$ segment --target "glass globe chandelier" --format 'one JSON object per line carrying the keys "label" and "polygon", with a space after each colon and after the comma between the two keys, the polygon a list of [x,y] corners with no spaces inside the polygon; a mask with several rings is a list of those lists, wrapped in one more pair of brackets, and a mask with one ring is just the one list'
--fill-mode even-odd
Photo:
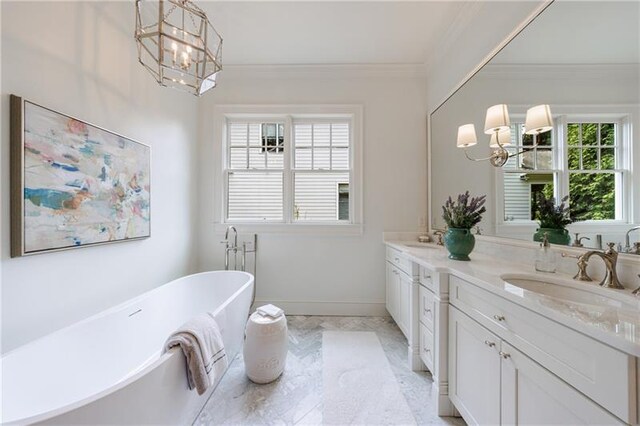
{"label": "glass globe chandelier", "polygon": [[136,0],[136,24],[135,37],[137,44],[139,62],[150,72],[160,85],[184,90],[198,96],[215,87],[217,74],[222,70],[221,54],[222,50],[222,38],[211,24],[203,10],[188,0]]}

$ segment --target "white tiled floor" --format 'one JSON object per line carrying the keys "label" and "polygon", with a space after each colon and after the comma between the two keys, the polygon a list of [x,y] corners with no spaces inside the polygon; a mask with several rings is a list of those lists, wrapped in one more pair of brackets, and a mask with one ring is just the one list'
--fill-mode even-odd
{"label": "white tiled floor", "polygon": [[256,385],[246,378],[241,354],[232,363],[228,371],[195,423],[197,425],[231,424],[236,425],[313,425],[322,424],[322,330],[361,331],[372,331],[377,334],[403,394],[418,424],[442,424],[465,425],[460,418],[441,418],[436,415],[431,396],[432,380],[429,372],[413,372],[408,369],[406,340],[392,319],[383,317],[335,317],[293,316],[288,318],[289,332],[289,350],[286,370],[282,377],[273,383],[265,385]]}

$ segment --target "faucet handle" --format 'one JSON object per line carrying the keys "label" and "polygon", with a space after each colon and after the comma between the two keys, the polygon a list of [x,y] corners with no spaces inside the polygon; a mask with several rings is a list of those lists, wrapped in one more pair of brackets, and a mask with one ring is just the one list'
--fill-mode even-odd
{"label": "faucet handle", "polygon": [[607,244],[608,248],[605,250],[605,254],[611,254],[615,253],[617,254],[615,247],[616,244],[614,242],[610,242],[608,243]]}

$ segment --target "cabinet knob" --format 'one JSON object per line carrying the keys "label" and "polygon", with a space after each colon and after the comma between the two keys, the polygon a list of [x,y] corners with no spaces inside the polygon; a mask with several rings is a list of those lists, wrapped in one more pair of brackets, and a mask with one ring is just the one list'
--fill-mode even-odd
{"label": "cabinet knob", "polygon": [[491,342],[487,340],[484,341],[484,342],[487,346],[492,347],[496,346],[495,345],[495,343],[493,342]]}
{"label": "cabinet knob", "polygon": [[394,258],[396,262],[399,262],[399,258],[397,257]]}
{"label": "cabinet knob", "polygon": [[425,314],[431,313],[431,309],[429,309],[425,308],[424,311]]}
{"label": "cabinet knob", "polygon": [[508,353],[507,353],[500,351],[499,354],[503,359],[507,359],[510,358],[510,354]]}
{"label": "cabinet knob", "polygon": [[500,322],[505,320],[505,317],[501,315],[494,315],[493,317],[496,321],[500,321]]}

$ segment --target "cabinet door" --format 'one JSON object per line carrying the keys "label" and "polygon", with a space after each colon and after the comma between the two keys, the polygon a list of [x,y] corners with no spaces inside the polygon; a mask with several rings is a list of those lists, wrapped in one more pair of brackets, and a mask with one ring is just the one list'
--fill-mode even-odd
{"label": "cabinet door", "polygon": [[399,303],[399,326],[406,336],[408,335],[410,318],[410,308],[411,310],[410,301],[410,297],[412,281],[406,274],[400,272],[399,277],[399,288],[400,292]]}
{"label": "cabinet door", "polygon": [[388,262],[386,262],[386,308],[389,313],[392,317],[394,316],[392,299],[393,297],[393,276],[394,278],[393,270],[393,266]]}
{"label": "cabinet door", "polygon": [[502,402],[502,424],[527,424],[531,425],[558,424],[574,425],[585,424],[617,424],[621,422],[595,403],[568,384],[551,373],[505,342],[502,342]]}
{"label": "cabinet door", "polygon": [[400,273],[397,267],[389,262],[386,262],[386,278],[387,282],[386,295],[386,308],[396,322],[399,323],[400,285]]}
{"label": "cabinet door", "polygon": [[501,358],[499,354],[500,339],[473,320],[451,305],[449,312],[449,396],[468,424],[495,425],[500,424],[500,388]]}

